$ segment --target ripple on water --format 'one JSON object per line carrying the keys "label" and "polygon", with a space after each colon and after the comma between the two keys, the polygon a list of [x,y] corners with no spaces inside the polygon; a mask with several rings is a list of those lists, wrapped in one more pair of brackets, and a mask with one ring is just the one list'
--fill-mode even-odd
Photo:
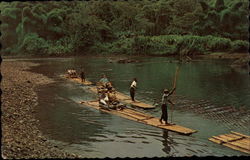
{"label": "ripple on water", "polygon": [[125,141],[120,141],[123,142],[128,143],[135,144],[136,142],[128,140],[123,140]]}
{"label": "ripple on water", "polygon": [[135,136],[131,136],[131,138],[134,138],[139,139],[137,138],[142,139],[146,139],[146,137],[134,135]]}
{"label": "ripple on water", "polygon": [[147,141],[142,141],[141,143],[147,144],[151,143]]}
{"label": "ripple on water", "polygon": [[127,136],[125,135],[116,135],[116,137],[121,138],[127,138]]}
{"label": "ripple on water", "polygon": [[[116,122],[113,116],[85,106],[77,104],[79,100],[87,100],[97,97],[89,91],[86,86],[66,81],[60,81],[59,85],[50,87],[42,94],[46,96],[41,111],[48,105],[49,112],[44,112],[44,117],[58,115],[57,119],[51,118],[51,129],[46,129],[47,134],[59,134],[57,137],[67,138],[67,142],[72,141],[72,151],[76,151],[85,157],[92,156],[104,157],[129,156],[139,156],[143,157],[143,155],[151,156],[191,156],[222,155],[230,153],[237,155],[229,149],[228,150],[224,147],[216,144],[208,143],[206,138],[198,139],[187,136],[183,136],[170,132],[167,134],[163,134],[161,129],[143,125],[132,125],[136,127],[126,128],[137,122],[133,122],[124,120]],[[237,103],[231,103],[226,98],[222,98],[227,92],[231,92],[235,95],[231,90],[220,91],[216,88],[222,87],[233,88],[233,85],[227,86],[226,82],[232,82],[227,80],[230,77],[226,77],[225,81],[219,81],[222,79],[213,79],[210,68],[214,68],[214,64],[207,67],[197,66],[193,66],[198,72],[183,70],[178,82],[178,93],[183,95],[173,96],[174,101],[176,104],[176,110],[182,111],[181,116],[185,118],[190,118],[183,113],[195,112],[199,116],[215,120],[220,124],[219,128],[226,129],[225,125],[230,124],[230,127],[234,126],[238,128],[249,125],[249,114],[244,110],[240,111],[236,110],[234,113],[224,112],[216,113],[216,110],[225,110],[228,105],[214,104],[215,100],[210,98],[211,97],[233,106],[239,103],[242,105],[247,105],[248,100],[240,99],[234,96],[228,97]],[[93,59],[86,62],[90,79],[94,81],[99,79],[100,72],[104,71],[109,73],[110,78],[114,83],[119,91],[129,95],[129,90],[124,84],[129,85],[131,80],[130,77],[139,76],[143,76],[147,73],[152,76],[145,78],[146,82],[141,78],[139,83],[140,87],[137,93],[137,98],[149,103],[153,103],[153,96],[160,96],[159,92],[164,85],[159,82],[166,82],[165,76],[158,74],[153,66],[143,64],[138,73],[133,65],[124,65],[122,68],[106,66],[102,68],[99,65],[104,64],[101,59]],[[69,66],[65,62],[59,67],[54,67],[50,66],[51,70],[47,70],[48,66],[44,65],[46,69],[45,71],[52,75],[56,72],[61,74],[65,72],[57,68],[65,68],[64,65]],[[144,111],[139,109],[138,110],[154,115],[160,115],[161,110],[160,106],[153,110]],[[245,92],[249,94],[247,86],[237,85],[237,92],[243,88],[247,88]],[[71,111],[77,113],[67,119],[66,115]],[[231,77],[239,77],[239,82],[243,81],[239,74]],[[166,65],[163,62],[159,68],[163,68]],[[83,59],[80,59],[79,64],[85,63]],[[72,66],[76,65],[78,61],[73,61]],[[118,148],[122,153],[114,152]],[[154,83],[156,76],[159,83]],[[73,122],[66,125],[65,121]],[[54,92],[53,96],[47,92]],[[193,89],[184,89],[190,86]],[[73,129],[76,133],[69,132]],[[206,73],[200,77],[200,73]],[[55,103],[57,105],[49,105],[51,103]],[[211,85],[207,88],[206,83]],[[168,79],[172,81],[171,75]],[[198,132],[197,135],[205,133]],[[121,75],[121,71],[126,72]],[[198,100],[202,98],[207,100]],[[61,105],[62,101],[66,103]],[[214,127],[210,125],[205,127]],[[190,82],[187,86],[186,82]],[[53,101],[51,97],[55,97]],[[197,100],[189,100],[193,98]],[[65,124],[62,129],[62,124]],[[74,108],[80,108],[79,110]],[[217,84],[220,86],[213,85]]]}
{"label": "ripple on water", "polygon": [[98,136],[92,137],[92,139],[93,141],[91,142],[112,142],[116,140],[106,137],[103,137],[99,135]]}

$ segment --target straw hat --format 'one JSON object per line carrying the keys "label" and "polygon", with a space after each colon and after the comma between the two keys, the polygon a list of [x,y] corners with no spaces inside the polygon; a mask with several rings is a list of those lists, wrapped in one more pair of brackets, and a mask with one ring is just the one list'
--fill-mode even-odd
{"label": "straw hat", "polygon": [[166,93],[170,91],[168,89],[164,89],[164,93]]}

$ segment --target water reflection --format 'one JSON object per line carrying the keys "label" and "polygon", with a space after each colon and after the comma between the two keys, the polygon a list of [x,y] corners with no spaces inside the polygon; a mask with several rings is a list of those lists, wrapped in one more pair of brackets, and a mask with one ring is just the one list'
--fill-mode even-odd
{"label": "water reflection", "polygon": [[[69,68],[77,68],[82,65],[86,70],[87,74],[87,79],[94,82],[98,81],[102,73],[106,74],[112,82],[117,90],[123,93],[128,94],[129,83],[131,78],[137,77],[139,81],[138,86],[138,90],[136,98],[145,102],[153,103],[154,99],[161,97],[161,92],[163,88],[169,88],[172,84],[173,78],[177,64],[163,62],[164,58],[145,58],[142,64],[127,64],[107,63],[105,58],[81,58],[77,57],[66,61],[43,61],[41,66],[35,67],[37,71],[56,80],[58,84],[54,86],[48,86],[39,91],[38,95],[39,99],[39,107],[40,121],[43,128],[42,131],[51,136],[52,139],[79,145],[76,145],[78,149],[86,146],[91,148],[85,144],[90,144],[93,150],[93,156],[99,151],[101,155],[116,156],[125,155],[129,157],[135,154],[142,156],[145,155],[152,156],[178,156],[190,154],[195,155],[213,155],[213,150],[217,150],[220,146],[219,145],[205,146],[201,149],[198,142],[202,140],[207,143],[207,138],[218,134],[226,132],[225,125],[216,125],[199,116],[189,115],[189,113],[196,109],[200,114],[211,113],[215,113],[212,109],[217,109],[219,105],[214,102],[220,102],[226,105],[245,106],[248,110],[250,101],[249,94],[249,78],[240,73],[230,71],[227,67],[217,63],[194,63],[183,64],[181,67],[177,84],[176,98],[179,102],[175,115],[175,119],[178,124],[200,131],[194,135],[198,139],[194,142],[192,137],[185,137],[176,135],[172,138],[167,130],[151,130],[150,125],[148,133],[146,127],[138,123],[124,120],[105,113],[100,113],[92,108],[87,108],[78,104],[79,100],[89,100],[94,97],[92,93],[86,92],[86,88],[78,84],[57,78],[61,75]],[[119,137],[126,128],[134,126],[133,130],[135,133],[134,137],[128,136],[129,134],[125,133],[125,138]],[[159,117],[161,111],[159,106],[158,109],[143,111],[154,116]],[[226,148],[221,147],[220,153],[227,154],[233,152]],[[79,152],[85,155],[91,155],[85,148]],[[128,149],[121,153],[113,150],[119,148]],[[217,117],[224,117],[211,114],[210,119],[214,120]],[[138,136],[139,132],[146,139],[142,141]],[[203,103],[198,106],[193,106],[195,100],[196,102]],[[237,115],[234,117],[242,117],[243,113],[247,115],[246,111],[242,111],[241,116]],[[200,100],[208,101],[210,104],[205,104]],[[233,78],[233,82],[228,80]],[[216,156],[221,154],[216,152]],[[187,103],[183,103],[186,99]],[[227,121],[222,121],[223,124]],[[192,151],[189,150],[192,146]]]}
{"label": "water reflection", "polygon": [[162,142],[163,146],[162,151],[164,151],[168,156],[170,154],[171,148],[171,144],[173,144],[173,139],[169,137],[169,133],[168,132],[170,131],[164,130],[163,131],[163,138]]}
{"label": "water reflection", "polygon": [[[48,86],[39,88],[38,97],[38,102],[40,107],[38,107],[38,112],[37,116],[41,123],[41,129],[52,139],[60,141],[67,143],[72,143],[77,144],[81,143],[88,144],[85,142],[95,141],[94,136],[103,134],[105,131],[104,127],[108,125],[112,121],[110,115],[106,113],[99,113],[98,111],[89,109],[89,108],[83,105],[78,104],[78,102],[74,101],[75,97],[89,96],[83,90],[79,90],[78,86],[73,85],[64,85],[64,87],[57,84],[53,84]],[[50,87],[49,91],[47,87]]]}

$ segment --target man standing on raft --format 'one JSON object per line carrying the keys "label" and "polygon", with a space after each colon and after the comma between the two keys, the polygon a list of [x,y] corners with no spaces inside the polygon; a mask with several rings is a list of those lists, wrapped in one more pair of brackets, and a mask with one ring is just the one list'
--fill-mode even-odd
{"label": "man standing on raft", "polygon": [[135,97],[135,92],[137,81],[136,77],[135,79],[134,77],[133,81],[130,86],[130,93],[131,99],[134,103],[135,102],[134,95]]}
{"label": "man standing on raft", "polygon": [[85,76],[84,69],[82,67],[80,74],[81,82],[85,82]]}
{"label": "man standing on raft", "polygon": [[162,104],[161,109],[162,107],[162,113],[161,117],[159,121],[162,123],[162,118],[165,122],[165,124],[170,124],[168,123],[168,119],[167,104],[168,102],[174,105],[168,98],[172,93],[173,95],[173,91],[174,92],[176,88],[174,87],[170,92],[168,89],[164,89],[163,95],[162,98]]}

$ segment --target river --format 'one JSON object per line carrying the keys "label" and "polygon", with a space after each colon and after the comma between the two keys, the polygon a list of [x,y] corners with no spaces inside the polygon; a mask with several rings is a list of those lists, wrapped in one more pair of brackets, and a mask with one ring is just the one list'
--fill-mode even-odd
{"label": "river", "polygon": [[[250,77],[246,71],[237,72],[229,67],[230,61],[216,60],[197,60],[189,63],[179,64],[173,58],[161,57],[148,57],[138,58],[142,62],[125,64],[111,63],[109,58],[105,57],[76,57],[74,58],[55,58],[33,59],[32,62],[40,63],[41,65],[30,69],[35,72],[41,73],[55,80],[55,83],[44,86],[37,89],[38,97],[38,112],[37,116],[41,124],[40,128],[44,134],[57,144],[59,148],[82,156],[87,158],[122,157],[159,157],[172,156],[176,157],[185,156],[237,156],[246,154],[209,141],[210,137],[235,131],[249,135],[250,109]],[[161,113],[159,102],[164,88],[171,88],[177,65],[180,69],[177,84],[176,94],[172,96],[172,101],[176,103],[172,117],[172,121],[176,124],[199,131],[191,135],[187,136],[138,123],[79,104],[80,100],[91,100],[96,99],[96,95],[88,91],[86,86],[66,80],[61,76],[70,68],[79,69],[81,66],[85,68],[87,79],[96,83],[104,72],[117,90],[125,94],[129,95],[129,85],[132,79],[136,77],[138,81],[138,89],[136,93],[136,99],[152,104],[155,103],[158,107],[151,110],[139,110],[150,114],[154,116],[160,117]]]}

